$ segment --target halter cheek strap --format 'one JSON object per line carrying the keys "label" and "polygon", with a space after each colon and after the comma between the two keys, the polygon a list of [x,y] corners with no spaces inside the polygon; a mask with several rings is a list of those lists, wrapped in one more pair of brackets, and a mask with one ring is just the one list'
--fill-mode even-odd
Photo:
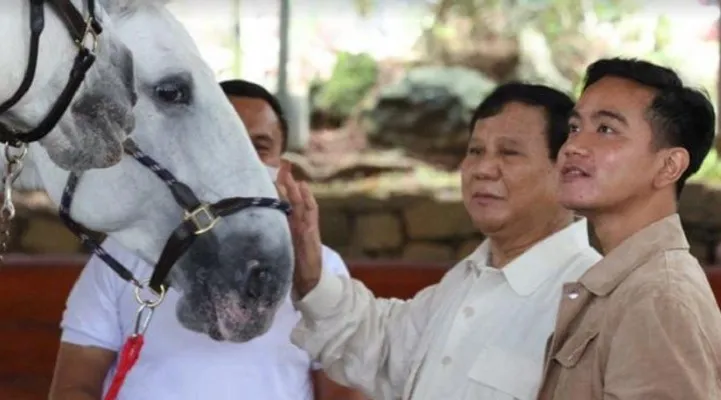
{"label": "halter cheek strap", "polygon": [[[48,134],[56,125],[69,106],[75,94],[84,80],[87,72],[93,64],[96,58],[94,54],[98,36],[102,33],[102,28],[95,16],[95,0],[87,0],[88,18],[84,17],[69,0],[30,0],[30,45],[28,62],[24,76],[18,88],[11,97],[0,105],[0,116],[8,111],[21,100],[24,95],[29,91],[36,73],[39,50],[39,41],[45,25],[44,5],[47,1],[63,20],[78,49],[66,86],[60,94],[43,120],[32,130],[25,132],[20,132],[5,124],[0,122],[0,142],[10,144],[17,148],[23,143],[28,143],[40,140]],[[93,40],[92,48],[85,47],[85,39],[90,36]]]}
{"label": "halter cheek strap", "polygon": [[[149,169],[167,185],[177,203],[184,211],[184,218],[168,239],[155,266],[148,286],[156,293],[160,293],[168,288],[167,276],[173,266],[199,236],[211,231],[217,222],[222,218],[252,207],[261,207],[279,210],[287,215],[292,211],[290,205],[277,199],[260,197],[236,197],[226,198],[210,204],[200,201],[190,187],[176,179],[174,175],[138,148],[134,141],[128,139],[125,143],[125,152]],[[141,283],[129,270],[104,250],[87,229],[70,218],[71,203],[81,175],[71,172],[62,195],[59,211],[59,215],[68,228],[78,236],[86,247],[100,258],[123,279],[140,288]]]}

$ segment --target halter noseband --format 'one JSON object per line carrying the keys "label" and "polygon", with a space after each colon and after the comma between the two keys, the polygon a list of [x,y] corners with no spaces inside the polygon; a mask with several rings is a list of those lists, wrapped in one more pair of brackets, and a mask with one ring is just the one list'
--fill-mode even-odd
{"label": "halter noseband", "polygon": [[[277,199],[260,197],[236,197],[226,198],[210,204],[200,201],[191,188],[176,179],[174,175],[138,148],[137,144],[128,138],[124,144],[125,152],[149,169],[167,185],[177,203],[184,211],[185,216],[180,224],[172,233],[167,241],[155,266],[148,287],[157,293],[161,293],[169,286],[166,279],[175,262],[185,253],[198,236],[211,231],[220,219],[251,207],[264,207],[278,210],[288,215],[291,209],[290,205]],[[104,250],[98,242],[92,238],[89,231],[70,217],[72,201],[80,177],[78,173],[71,172],[62,195],[58,214],[69,229],[78,236],[86,247],[100,258],[123,279],[140,288],[141,283],[129,270]]]}
{"label": "halter noseband", "polygon": [[[96,58],[94,54],[98,36],[102,33],[102,28],[95,16],[95,0],[87,0],[87,7],[88,15],[86,19],[69,0],[30,0],[30,46],[28,62],[23,80],[18,88],[11,97],[0,105],[0,116],[10,110],[29,91],[35,76],[39,51],[39,42],[45,23],[44,6],[46,2],[53,6],[57,14],[61,17],[78,49],[69,77],[67,84],[44,119],[34,128],[26,132],[21,132],[5,124],[0,121],[0,142],[9,144],[17,148],[23,143],[28,143],[40,140],[52,130],[66,111],[79,87]],[[93,39],[92,48],[86,47],[84,41],[89,36]]]}

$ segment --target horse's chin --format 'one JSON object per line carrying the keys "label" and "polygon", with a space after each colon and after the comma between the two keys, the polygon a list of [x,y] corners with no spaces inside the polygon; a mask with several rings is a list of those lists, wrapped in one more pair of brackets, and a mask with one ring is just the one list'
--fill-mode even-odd
{"label": "horse's chin", "polygon": [[212,294],[208,296],[197,295],[192,293],[182,294],[178,302],[176,311],[179,322],[186,328],[192,331],[204,334],[217,341],[226,341],[240,343],[246,342],[264,334],[270,329],[280,302],[271,304],[240,297],[237,292],[228,292],[221,294]]}

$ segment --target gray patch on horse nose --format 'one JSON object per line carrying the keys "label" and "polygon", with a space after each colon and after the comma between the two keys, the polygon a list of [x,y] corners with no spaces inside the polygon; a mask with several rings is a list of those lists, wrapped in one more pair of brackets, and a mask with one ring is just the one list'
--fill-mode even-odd
{"label": "gray patch on horse nose", "polygon": [[121,83],[130,95],[131,104],[134,106],[137,101],[137,94],[135,86],[135,73],[134,60],[132,52],[123,46],[118,46],[113,58],[112,62],[119,70]]}

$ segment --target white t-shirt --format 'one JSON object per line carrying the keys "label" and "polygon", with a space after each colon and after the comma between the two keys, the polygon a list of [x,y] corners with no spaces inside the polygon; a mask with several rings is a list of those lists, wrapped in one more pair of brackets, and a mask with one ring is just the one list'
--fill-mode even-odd
{"label": "white t-shirt", "polygon": [[[273,325],[267,333],[246,343],[217,342],[205,336],[183,328],[176,319],[175,310],[179,294],[171,289],[162,304],[156,309],[145,336],[145,344],[137,362],[128,375],[117,400],[188,400],[192,399],[235,400],[300,400],[313,398],[312,383],[310,379],[311,361],[308,355],[290,342],[290,332],[301,316],[293,307],[289,295],[277,312]],[[119,277],[101,260],[93,255],[80,275],[69,296],[61,325],[63,331],[61,341],[86,346],[95,346],[119,352],[125,340],[133,331],[138,305],[134,297],[133,287]],[[109,239],[102,246],[136,276],[141,279],[149,277],[153,270],[150,266],[116,242]],[[340,275],[348,275],[347,267],[336,252],[324,246],[323,251],[324,268]],[[105,381],[105,391],[116,371],[114,365]]]}

